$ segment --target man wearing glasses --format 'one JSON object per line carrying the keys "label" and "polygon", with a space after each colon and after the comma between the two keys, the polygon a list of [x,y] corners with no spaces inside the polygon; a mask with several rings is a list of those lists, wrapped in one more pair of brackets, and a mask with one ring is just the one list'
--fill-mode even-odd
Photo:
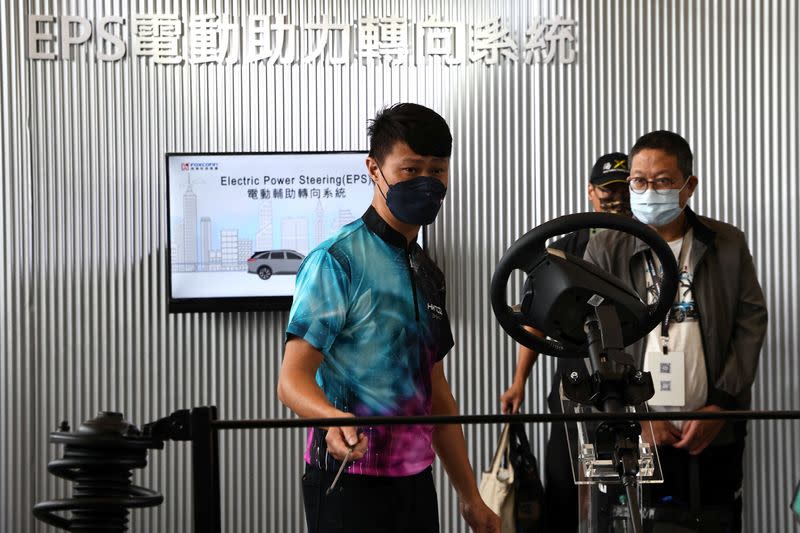
{"label": "man wearing glasses", "polygon": [[[546,450],[545,465],[545,484],[547,517],[546,531],[561,532],[576,531],[578,526],[578,489],[574,482],[564,423],[552,425]],[[602,155],[592,167],[587,190],[588,197],[595,212],[603,212],[631,216],[628,181],[628,158],[624,153],[615,152]],[[520,345],[513,383],[501,396],[501,410],[505,413],[517,413],[525,395],[524,388],[538,354],[530,348]],[[550,412],[561,413],[560,390],[561,375],[565,372],[569,373],[579,365],[584,366],[583,360],[561,358],[558,364],[547,399]],[[590,239],[596,230],[585,228],[574,232],[553,243],[552,247],[579,257],[583,256]]]}
{"label": "man wearing glasses", "polygon": [[[695,214],[687,205],[699,182],[692,169],[693,156],[688,142],[676,133],[656,130],[639,138],[630,152],[630,203],[634,217],[652,227],[670,245],[678,262],[681,282],[670,314],[648,336],[628,348],[639,364],[652,373],[656,394],[649,403],[650,409],[664,411],[713,411],[750,408],[751,390],[767,325],[765,301],[743,233],[732,225]],[[652,422],[665,483],[644,486],[645,503],[653,509],[653,521],[680,525],[687,531],[740,531],[745,422],[706,421]],[[633,236],[609,230],[596,236],[589,243],[584,258],[626,281],[632,281],[639,294],[649,302],[655,301],[661,266],[648,247]]]}

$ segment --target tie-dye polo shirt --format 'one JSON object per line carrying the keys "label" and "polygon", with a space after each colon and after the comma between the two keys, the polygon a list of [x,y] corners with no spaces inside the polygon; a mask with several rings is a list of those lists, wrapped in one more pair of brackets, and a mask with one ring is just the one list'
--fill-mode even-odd
{"label": "tie-dye polo shirt", "polygon": [[[433,365],[444,357],[454,344],[445,304],[445,285],[443,273],[416,243],[407,244],[405,237],[390,227],[371,206],[361,218],[345,226],[309,253],[299,269],[286,337],[301,337],[324,355],[315,379],[333,406],[357,416],[428,415],[431,411],[431,373]],[[360,428],[369,439],[368,454],[346,467],[348,473],[381,476],[409,476],[420,472],[433,463],[432,425],[380,426]],[[305,456],[306,463],[322,469],[337,470],[340,464],[327,452],[324,430],[313,428],[309,430]]]}

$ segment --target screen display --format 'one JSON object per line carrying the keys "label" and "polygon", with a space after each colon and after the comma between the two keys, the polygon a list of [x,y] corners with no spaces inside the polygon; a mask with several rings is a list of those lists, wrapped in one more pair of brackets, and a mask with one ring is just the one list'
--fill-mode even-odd
{"label": "screen display", "polygon": [[371,203],[374,189],[365,164],[367,152],[328,152],[324,153],[245,153],[167,154],[169,233],[169,311],[212,311],[289,308],[294,289],[297,270],[306,254],[340,228],[360,217]]}

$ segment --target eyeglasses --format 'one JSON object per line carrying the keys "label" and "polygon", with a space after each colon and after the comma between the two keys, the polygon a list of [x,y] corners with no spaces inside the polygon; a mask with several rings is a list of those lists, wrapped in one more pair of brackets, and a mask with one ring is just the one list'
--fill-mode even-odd
{"label": "eyeglasses", "polygon": [[648,187],[652,186],[656,193],[664,195],[668,194],[670,190],[675,189],[678,184],[675,179],[664,177],[651,180],[639,177],[634,177],[632,178],[628,178],[628,184],[631,191],[637,194],[642,194],[647,191]]}

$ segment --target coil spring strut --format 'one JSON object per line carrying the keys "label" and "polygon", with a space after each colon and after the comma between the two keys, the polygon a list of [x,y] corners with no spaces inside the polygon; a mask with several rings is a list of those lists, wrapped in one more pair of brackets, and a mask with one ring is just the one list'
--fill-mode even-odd
{"label": "coil spring strut", "polygon": [[[51,525],[70,531],[86,533],[114,533],[127,531],[128,509],[155,506],[163,502],[162,494],[131,484],[132,469],[142,468],[147,465],[147,449],[163,449],[163,441],[145,436],[133,425],[125,421],[121,413],[104,411],[94,418],[83,423],[76,433],[70,433],[68,424],[63,422],[58,431],[50,433],[50,443],[65,444],[64,457],[50,462],[47,469],[50,473],[74,483],[72,498],[38,503],[34,506],[33,513],[36,518]],[[73,516],[69,519],[53,513],[71,511]]]}

